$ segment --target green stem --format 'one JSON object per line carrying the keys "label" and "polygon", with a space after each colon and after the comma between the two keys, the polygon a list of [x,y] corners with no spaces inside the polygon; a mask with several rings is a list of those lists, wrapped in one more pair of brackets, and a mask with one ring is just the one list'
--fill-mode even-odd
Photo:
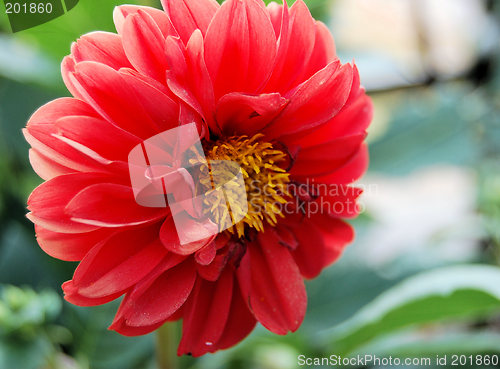
{"label": "green stem", "polygon": [[167,322],[156,331],[156,351],[157,363],[158,369],[180,369],[177,353],[178,338],[177,331],[177,322]]}

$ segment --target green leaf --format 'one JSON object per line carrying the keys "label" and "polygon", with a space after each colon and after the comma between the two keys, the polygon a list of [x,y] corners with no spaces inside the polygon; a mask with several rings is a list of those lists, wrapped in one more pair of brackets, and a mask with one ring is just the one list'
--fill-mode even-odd
{"label": "green leaf", "polygon": [[57,60],[61,60],[63,56],[70,53],[70,44],[83,34],[96,30],[109,31],[113,32],[114,30],[112,13],[115,6],[125,3],[136,4],[152,4],[157,5],[157,2],[131,0],[126,2],[119,0],[85,0],[79,2],[76,7],[66,14],[49,22],[27,30],[17,33],[14,37],[28,41],[34,44],[45,53],[53,57]]}
{"label": "green leaf", "polygon": [[347,319],[381,293],[391,287],[396,282],[379,275],[376,270],[371,269],[360,263],[354,262],[345,257],[326,270],[317,278],[307,282],[308,302],[308,309],[304,324],[299,330],[312,338],[317,337],[317,332],[336,325]]}
{"label": "green leaf", "polygon": [[333,336],[333,346],[337,352],[347,353],[379,336],[404,328],[420,324],[457,319],[463,320],[484,317],[500,310],[500,268],[489,266],[470,265],[448,267],[423,273],[408,279],[385,292],[367,305],[346,322],[329,331]]}

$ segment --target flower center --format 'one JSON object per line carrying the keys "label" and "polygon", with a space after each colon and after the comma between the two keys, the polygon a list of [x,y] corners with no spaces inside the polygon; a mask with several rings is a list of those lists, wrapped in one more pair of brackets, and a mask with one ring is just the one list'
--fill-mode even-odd
{"label": "flower center", "polygon": [[[204,144],[205,154],[209,164],[211,178],[216,177],[226,183],[223,191],[208,191],[204,204],[205,213],[212,217],[217,224],[222,225],[232,220],[242,219],[233,226],[224,227],[232,234],[236,233],[238,237],[244,236],[245,228],[249,227],[263,232],[265,222],[273,226],[277,225],[277,217],[284,217],[280,205],[287,203],[289,174],[282,166],[286,164],[287,154],[276,148],[270,143],[259,140],[264,135],[258,134],[250,138],[246,136],[235,136]],[[210,161],[223,161],[227,165],[210,165]],[[243,177],[241,181],[235,181],[233,176]],[[241,204],[241,198],[246,199],[246,204]],[[210,183],[201,183],[207,187]],[[227,204],[231,205],[229,210]]]}

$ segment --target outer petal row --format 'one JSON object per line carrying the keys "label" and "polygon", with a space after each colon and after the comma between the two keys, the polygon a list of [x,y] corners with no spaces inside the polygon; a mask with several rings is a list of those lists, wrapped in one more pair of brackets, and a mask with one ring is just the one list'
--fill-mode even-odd
{"label": "outer petal row", "polygon": [[306,312],[307,298],[302,276],[288,249],[279,243],[279,239],[271,229],[266,232],[259,234],[256,243],[250,244],[245,255],[242,260],[237,272],[243,295],[250,309],[259,322],[272,332],[279,334],[285,334],[291,331],[295,331],[300,325]]}

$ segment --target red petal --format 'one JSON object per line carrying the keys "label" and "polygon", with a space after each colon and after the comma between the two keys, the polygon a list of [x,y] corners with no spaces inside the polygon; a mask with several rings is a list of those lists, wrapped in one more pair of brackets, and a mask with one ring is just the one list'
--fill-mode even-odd
{"label": "red petal", "polygon": [[56,177],[43,183],[33,191],[28,200],[28,208],[32,213],[27,216],[36,224],[44,228],[55,232],[70,233],[77,233],[88,232],[96,229],[96,226],[78,223],[70,219],[70,217],[64,210],[67,204],[83,189],[91,185],[105,181],[109,179],[107,175],[95,173],[75,173]]}
{"label": "red petal", "polygon": [[71,282],[66,289],[71,292],[65,296],[70,303],[74,295],[89,298],[100,298],[122,292],[137,283],[155,268],[166,254],[165,250],[154,235],[159,230],[155,227],[146,229],[121,232],[102,242],[91,250],[83,259],[77,268]]}
{"label": "red petal", "polygon": [[307,63],[313,51],[315,36],[316,33],[315,22],[310,13],[308,8],[302,0],[297,0],[290,9],[290,15],[286,10],[283,14],[283,20],[281,26],[279,45],[276,61],[276,64],[269,82],[266,86],[265,91],[277,91],[283,94],[304,81],[304,76]]}
{"label": "red petal", "polygon": [[196,30],[192,35],[187,44],[185,50],[180,39],[169,37],[166,44],[167,59],[171,69],[167,72],[168,85],[175,94],[202,116],[205,116],[205,120],[215,132],[219,131],[214,122],[214,94],[211,80],[205,63],[203,37],[200,31]]}
{"label": "red petal", "polygon": [[[218,232],[217,226],[209,220],[205,221],[195,220],[190,217],[187,213],[176,215],[178,224],[182,223],[182,229],[176,229],[176,226],[171,216],[167,217],[160,230],[160,239],[167,250],[180,255],[189,255],[201,249],[213,241]],[[179,231],[183,232],[188,240],[190,237],[197,238],[201,235],[206,238],[197,241],[181,245],[178,233]]]}
{"label": "red petal", "polygon": [[293,251],[293,256],[302,274],[306,278],[314,278],[326,267],[338,259],[345,246],[353,240],[354,234],[352,227],[339,219],[335,219],[323,214],[316,214],[309,217],[303,217],[300,222],[296,223],[291,229],[299,243],[298,248]]}
{"label": "red petal", "polygon": [[186,46],[186,59],[189,66],[189,77],[191,81],[191,87],[195,94],[202,108],[205,117],[211,129],[215,131],[217,130],[214,120],[215,101],[213,85],[209,75],[205,60],[204,43],[203,37],[200,31],[193,32],[193,33]]}
{"label": "red petal", "polygon": [[313,201],[318,204],[323,214],[328,214],[342,218],[349,218],[357,216],[359,213],[359,207],[356,202],[357,198],[363,193],[362,189],[354,187],[339,185],[329,187],[329,190],[324,193],[320,193]]}
{"label": "red petal", "polygon": [[146,6],[126,5],[121,5],[116,7],[113,13],[113,17],[116,28],[119,34],[123,33],[123,29],[125,20],[129,15],[137,14],[139,10],[146,13],[150,15],[165,37],[169,35],[176,35],[176,31],[174,29],[168,16],[162,11],[158,9],[151,7]]}
{"label": "red petal", "polygon": [[169,66],[169,70],[175,75],[179,77],[186,78],[187,68],[186,58],[185,53],[185,49],[179,37],[170,36],[166,38],[165,49],[167,60]]}
{"label": "red petal", "polygon": [[164,50],[165,41],[165,37],[152,16],[142,10],[139,9],[136,14],[129,15],[125,20],[123,27],[123,47],[128,58],[134,67],[140,72],[158,80],[164,82],[166,77],[167,62]]}
{"label": "red petal", "polygon": [[76,87],[72,79],[71,74],[74,73],[75,69],[76,62],[74,60],[72,56],[65,56],[61,64],[61,72],[62,78],[64,83],[71,95],[80,100],[84,100],[83,96],[80,93]]}
{"label": "red petal", "polygon": [[280,244],[290,249],[291,250],[295,250],[298,246],[298,242],[294,236],[293,232],[284,227],[277,227],[271,231],[275,231],[278,238]]}
{"label": "red petal", "polygon": [[209,135],[210,133],[207,127],[206,123],[198,113],[189,106],[183,103],[180,103],[179,120],[179,125],[183,125],[188,124],[195,123],[200,137],[201,138],[209,139]]}
{"label": "red petal", "polygon": [[[168,87],[163,83],[157,80],[139,72],[134,69],[128,68],[120,68],[119,72],[124,78],[128,83],[134,83],[129,81],[129,77],[131,76],[139,80],[148,85],[153,87],[161,92],[165,95],[169,97],[173,101],[177,101],[176,95],[172,93]],[[142,98],[139,95],[138,98]]]}
{"label": "red petal", "polygon": [[119,227],[143,224],[153,222],[167,215],[167,209],[163,208],[149,208],[141,206],[136,203],[132,189],[128,186],[110,183],[100,183],[89,186],[78,193],[68,204],[65,210],[73,219],[86,224],[102,227]]}
{"label": "red petal", "polygon": [[68,282],[63,283],[62,288],[65,294],[65,299],[69,298],[72,304],[79,306],[93,306],[105,304],[118,298],[123,294],[123,292],[119,292],[113,295],[103,297],[95,298],[90,298],[82,296],[77,293],[73,293],[76,291],[74,286],[71,281],[66,281]]}
{"label": "red petal", "polygon": [[94,61],[105,64],[117,70],[123,67],[132,67],[124,52],[122,42],[122,37],[114,33],[102,32],[92,32],[81,37],[77,42],[72,45],[71,54],[75,62],[88,61]]}
{"label": "red petal", "polygon": [[322,124],[339,112],[344,105],[349,95],[350,89],[352,82],[352,68],[349,64],[339,67],[341,62],[337,61],[331,63],[297,88],[290,96],[285,96],[291,101],[269,127],[265,129],[266,136],[271,137],[278,137],[295,133],[311,129]]}
{"label": "red petal", "polygon": [[318,71],[322,69],[336,58],[335,43],[332,35],[324,23],[317,21],[315,23],[315,40],[312,54],[306,66],[307,67],[302,78],[306,79],[309,78]]}
{"label": "red petal", "polygon": [[339,219],[332,219],[328,217],[322,217],[322,219],[317,221],[316,223],[320,229],[326,246],[326,255],[325,266],[328,266],[338,259],[346,246],[354,240],[355,233],[351,225]]}
{"label": "red petal", "polygon": [[241,134],[252,135],[259,131],[272,121],[281,111],[285,106],[288,100],[284,98],[278,93],[255,95],[236,93],[229,93],[221,98],[218,102],[216,114],[217,121],[222,130],[227,134]]}
{"label": "red petal", "polygon": [[40,177],[46,181],[58,176],[67,174],[75,172],[74,170],[59,164],[45,156],[41,154],[35,149],[29,149],[29,159],[30,163],[34,170]]}
{"label": "red petal", "polygon": [[209,281],[216,281],[219,277],[221,273],[226,265],[230,257],[230,247],[226,247],[230,241],[231,238],[224,233],[220,233],[211,244],[215,246],[216,254],[213,259],[208,264],[204,265],[198,262],[196,266],[198,274],[203,278]]}
{"label": "red petal", "polygon": [[276,53],[276,37],[268,15],[263,3],[257,0],[227,0],[221,7],[210,24],[205,39],[205,56],[207,67],[216,88],[215,92],[216,98],[233,91],[252,93],[257,92],[267,80],[272,70]]}
{"label": "red petal", "polygon": [[222,335],[217,343],[217,349],[223,349],[228,348],[236,344],[242,340],[252,331],[256,324],[256,320],[248,308],[237,283],[234,283],[231,304],[226,324]]}
{"label": "red petal", "polygon": [[283,9],[284,9],[283,5],[279,4],[275,2],[271,2],[267,5],[267,9],[269,13],[270,17],[275,33],[277,39],[279,38],[280,34],[283,15]]}
{"label": "red petal", "polygon": [[198,28],[204,36],[207,29],[214,15],[219,8],[219,4],[214,0],[162,0],[162,4],[165,11],[170,18],[174,26],[184,43],[187,43],[193,32]]}
{"label": "red petal", "polygon": [[367,128],[373,117],[373,108],[371,100],[364,92],[359,83],[359,73],[355,65],[353,82],[350,93],[345,105],[338,114],[324,124],[316,128],[309,133],[305,134],[300,134],[293,137],[287,137],[285,142],[291,142],[302,147],[315,146],[329,141],[333,138],[363,133]]}
{"label": "red petal", "polygon": [[299,268],[302,275],[306,278],[315,278],[326,265],[326,252],[324,242],[318,227],[310,220],[306,217],[303,217],[301,222],[295,223],[294,228],[289,229],[294,233],[299,245],[293,253],[295,261]]}
{"label": "red petal", "polygon": [[333,172],[329,174],[318,176],[305,176],[300,180],[314,179],[318,183],[343,184],[352,183],[361,177],[366,171],[368,167],[369,161],[368,146],[364,143],[363,143],[356,154],[352,156],[350,160],[340,168],[338,168]]}
{"label": "red petal", "polygon": [[291,176],[304,176],[328,174],[336,170],[346,164],[358,151],[365,137],[365,133],[351,136],[343,137],[335,139],[317,146],[313,146],[300,150],[294,163],[291,172]]}
{"label": "red petal", "polygon": [[164,323],[163,321],[150,325],[138,326],[134,326],[128,325],[125,319],[120,319],[113,323],[108,329],[116,331],[122,335],[130,337],[134,336],[145,335],[154,331],[161,327]]}
{"label": "red petal", "polygon": [[326,137],[338,137],[358,134],[365,131],[372,120],[373,114],[373,108],[371,100],[368,96],[363,93],[356,101],[344,109],[336,116],[312,133],[304,137],[300,142],[301,144],[310,145],[314,142],[317,144],[325,140]]}
{"label": "red petal", "polygon": [[31,124],[28,128],[24,129],[23,133],[28,143],[38,152],[51,161],[55,162],[60,166],[72,169],[72,171],[87,172],[108,172],[114,170],[122,170],[126,167],[118,165],[112,161],[104,158],[96,152],[85,146],[60,135],[54,124]]}
{"label": "red petal", "polygon": [[139,138],[104,120],[86,116],[68,116],[59,119],[55,125],[58,130],[60,135],[85,146],[96,152],[107,159],[114,160],[127,161],[130,150],[142,141]]}
{"label": "red petal", "polygon": [[195,95],[195,90],[192,86],[192,80],[191,75],[192,71],[188,68],[187,59],[183,44],[179,38],[172,37],[168,37],[165,46],[167,61],[169,65],[169,69],[167,73],[167,84],[172,92],[192,108],[201,115],[203,115],[203,110]]}
{"label": "red petal", "polygon": [[227,268],[216,282],[209,282],[200,278],[197,281],[192,294],[185,307],[183,317],[183,334],[178,349],[178,355],[190,354],[196,357],[204,354],[208,352],[213,352],[217,350],[217,343],[221,337],[228,318],[232,295],[234,279],[233,271]]}
{"label": "red petal", "polygon": [[[173,267],[162,265],[163,268],[167,267],[167,270],[158,275],[154,274],[138,284],[132,291],[128,293],[122,303],[113,323],[110,328],[122,334],[129,335],[133,335],[149,333],[149,329],[155,329],[151,326],[163,323],[173,314],[181,308],[189,296],[191,292],[196,279],[196,273],[193,263],[188,260]],[[146,329],[141,333],[136,330],[142,326]]]}
{"label": "red petal", "polygon": [[149,138],[158,132],[158,127],[155,122],[151,119],[146,110],[141,104],[140,96],[135,93],[133,89],[117,71],[103,64],[92,62],[81,62],[76,65],[74,73],[70,74],[70,79],[79,93],[83,96],[85,101],[91,105],[100,115],[108,121],[141,138]]}
{"label": "red petal", "polygon": [[129,74],[123,71],[119,72],[125,82],[131,90],[135,91],[137,98],[147,114],[157,127],[160,132],[171,129],[178,126],[179,104],[172,99],[174,99],[174,95],[164,87],[160,88],[159,83],[158,85],[154,84],[154,80]]}
{"label": "red petal", "polygon": [[198,264],[205,265],[209,265],[214,259],[216,255],[216,249],[215,244],[216,243],[212,242],[207,245],[195,253],[195,260],[196,260]]}
{"label": "red petal", "polygon": [[198,274],[203,278],[209,281],[216,281],[219,277],[221,273],[224,269],[228,261],[228,256],[226,252],[221,254],[217,254],[212,262],[208,265],[203,265],[198,263],[196,264]]}
{"label": "red petal", "polygon": [[112,234],[113,231],[106,229],[99,229],[94,231],[83,233],[71,233],[73,234],[53,232],[36,225],[35,226],[37,241],[41,248],[49,255],[55,258],[67,261],[80,261],[87,253],[93,247],[98,243]]}
{"label": "red petal", "polygon": [[66,97],[59,98],[48,103],[39,108],[30,118],[27,125],[28,129],[31,125],[44,124],[52,124],[60,118],[67,116],[83,116],[98,117],[98,115],[92,107],[83,101],[77,99]]}
{"label": "red petal", "polygon": [[279,244],[279,240],[272,231],[258,234],[258,243],[249,244],[247,252],[241,261],[238,271],[239,282],[250,309],[259,322],[273,333],[280,334],[285,334],[289,331],[295,331],[300,325],[306,312],[307,298],[304,283],[298,267],[287,248]]}

